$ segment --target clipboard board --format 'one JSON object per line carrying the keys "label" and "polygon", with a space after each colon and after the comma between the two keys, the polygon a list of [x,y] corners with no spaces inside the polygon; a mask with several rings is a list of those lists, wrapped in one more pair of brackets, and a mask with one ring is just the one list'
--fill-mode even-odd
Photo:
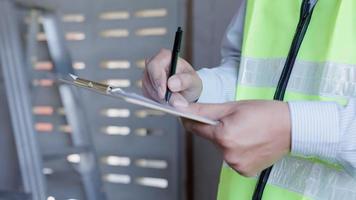
{"label": "clipboard board", "polygon": [[215,121],[202,116],[183,111],[181,111],[174,107],[170,105],[166,104],[162,104],[135,93],[126,92],[120,88],[104,84],[89,80],[81,78],[77,76],[70,74],[70,80],[61,79],[59,80],[63,82],[77,87],[86,89],[103,95],[108,96],[126,101],[126,102],[147,108],[159,111],[179,117],[180,117],[211,125],[217,125],[219,121]]}

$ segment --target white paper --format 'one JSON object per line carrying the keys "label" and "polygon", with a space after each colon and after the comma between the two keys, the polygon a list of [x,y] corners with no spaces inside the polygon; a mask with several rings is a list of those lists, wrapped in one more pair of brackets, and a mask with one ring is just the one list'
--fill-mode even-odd
{"label": "white paper", "polygon": [[214,125],[218,124],[218,122],[207,118],[190,113],[181,111],[176,108],[171,106],[167,104],[162,104],[142,96],[134,93],[130,93],[126,92],[121,89],[117,88],[113,88],[113,89],[107,92],[110,96],[117,97],[124,99],[125,101],[133,104],[142,106],[148,108],[160,111],[177,116],[189,119],[207,124]]}

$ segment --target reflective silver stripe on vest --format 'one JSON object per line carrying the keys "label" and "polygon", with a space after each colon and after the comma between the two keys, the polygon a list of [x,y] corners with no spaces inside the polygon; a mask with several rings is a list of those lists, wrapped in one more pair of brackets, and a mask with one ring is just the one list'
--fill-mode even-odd
{"label": "reflective silver stripe on vest", "polygon": [[[320,63],[303,61],[297,60],[290,78],[287,90],[293,92],[298,92],[304,94],[331,97],[352,97],[356,96],[356,65],[344,64],[329,62]],[[240,65],[238,84],[242,85],[260,87],[276,87],[282,70],[284,66],[285,60],[281,58],[271,59],[261,59],[242,57]]]}
{"label": "reflective silver stripe on vest", "polygon": [[[299,158],[290,156],[287,156],[274,164],[273,169],[268,180],[268,183],[297,193],[314,200],[356,200],[356,180],[344,171],[338,171],[322,164],[313,162]],[[229,166],[224,162],[224,168]]]}
{"label": "reflective silver stripe on vest", "polygon": [[321,164],[294,157],[288,156],[275,164],[269,178],[269,183],[301,194],[316,200],[347,200],[356,199],[356,180],[344,171],[338,171]]}

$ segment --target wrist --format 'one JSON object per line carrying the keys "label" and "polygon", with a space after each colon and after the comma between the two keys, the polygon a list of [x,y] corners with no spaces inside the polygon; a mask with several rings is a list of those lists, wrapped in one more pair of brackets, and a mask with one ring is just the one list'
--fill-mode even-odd
{"label": "wrist", "polygon": [[280,108],[281,118],[277,122],[282,128],[282,133],[281,131],[282,136],[280,137],[284,138],[284,143],[283,141],[284,147],[283,145],[284,153],[286,154],[290,153],[291,149],[291,121],[290,110],[287,102],[277,102],[280,104]]}

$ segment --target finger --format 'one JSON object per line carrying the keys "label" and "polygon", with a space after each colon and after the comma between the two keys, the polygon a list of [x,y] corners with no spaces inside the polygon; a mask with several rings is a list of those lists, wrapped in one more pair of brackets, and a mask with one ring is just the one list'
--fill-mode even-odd
{"label": "finger", "polygon": [[233,111],[233,107],[237,104],[233,102],[227,102],[229,103],[217,104],[207,104],[193,103],[188,106],[189,107],[180,108],[180,110],[185,111],[209,118],[213,120],[219,120],[224,117],[232,113]]}
{"label": "finger", "polygon": [[182,119],[183,126],[184,126],[186,130],[190,132],[198,135],[212,141],[214,140],[215,131],[216,127],[211,125],[207,125],[202,123],[191,120],[186,119]]}
{"label": "finger", "polygon": [[169,50],[162,49],[162,50],[147,63],[146,67],[149,79],[151,82],[154,88],[158,91],[160,96],[164,96],[164,94],[166,90],[167,74],[168,74],[171,56],[171,54]]}
{"label": "finger", "polygon": [[143,88],[142,86],[144,96],[146,96],[157,101],[162,101],[163,99],[163,98],[159,96],[158,92],[153,88],[152,84],[149,80],[147,74],[145,74],[143,79],[142,82]]}
{"label": "finger", "polygon": [[182,73],[172,76],[168,81],[168,85],[169,89],[173,92],[179,92],[192,88],[194,78],[192,74],[193,73]]}
{"label": "finger", "polygon": [[177,93],[172,93],[172,95],[169,101],[169,103],[175,107],[179,108],[183,107],[183,108],[188,106],[189,104],[188,102],[181,94]]}
{"label": "finger", "polygon": [[[165,49],[161,49],[159,53],[151,59],[147,59],[145,60],[149,78],[153,85],[155,89],[159,92],[160,96],[164,96],[165,93],[167,88],[167,84],[168,74],[170,70],[171,59],[172,53],[170,50]],[[191,65],[184,60],[179,58],[178,61],[177,66],[176,73],[186,73],[194,70],[192,69],[194,68],[188,67]]]}
{"label": "finger", "polygon": [[142,89],[143,95],[147,97],[156,101],[159,101],[160,103],[161,100],[157,95],[156,91],[150,86],[146,87]]}
{"label": "finger", "polygon": [[146,58],[145,61],[145,66],[149,65],[148,64],[152,59],[153,58]]}
{"label": "finger", "polygon": [[[162,64],[160,65],[167,66],[163,68],[166,72],[168,74],[170,70],[171,60],[172,55],[172,51],[167,49],[162,48],[153,58],[147,59],[146,58],[145,63],[147,67],[150,62],[162,61],[157,63],[160,64],[158,63]],[[190,64],[186,61],[185,60],[178,57],[177,64],[176,73],[184,73],[192,71],[194,71],[194,69],[190,67],[190,68],[185,66],[190,66]]]}
{"label": "finger", "polygon": [[142,93],[144,96],[152,99],[152,98],[146,89],[143,88],[142,91]]}

